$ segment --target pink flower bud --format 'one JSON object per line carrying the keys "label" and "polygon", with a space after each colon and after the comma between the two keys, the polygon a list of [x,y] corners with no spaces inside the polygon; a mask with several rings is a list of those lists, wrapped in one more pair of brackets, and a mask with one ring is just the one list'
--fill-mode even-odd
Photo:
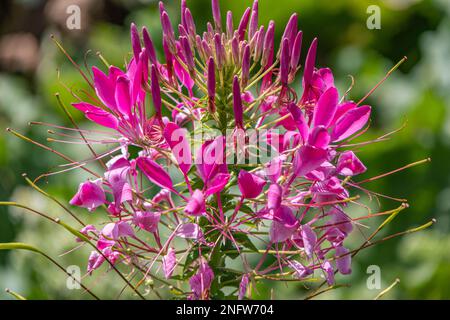
{"label": "pink flower bud", "polygon": [[298,22],[298,16],[295,12],[294,14],[292,14],[285,28],[285,30],[283,34],[282,39],[286,38],[289,40],[290,46],[290,50],[291,52],[292,48],[297,32]]}
{"label": "pink flower bud", "polygon": [[240,54],[239,41],[235,35],[232,40],[231,44],[232,50],[232,55],[234,63],[234,64],[239,65],[240,63]]}
{"label": "pink flower bud", "polygon": [[176,48],[174,31],[169,17],[166,11],[162,12],[160,17],[163,33],[164,38],[167,42],[168,45],[171,52],[174,53],[176,52]]}
{"label": "pink flower bud", "polygon": [[219,0],[212,0],[212,9],[213,17],[217,32],[218,30],[220,33],[222,28],[221,15],[219,3]]}
{"label": "pink flower bud", "polygon": [[244,13],[240,21],[237,31],[238,31],[239,41],[243,41],[245,37],[245,35],[249,22],[249,21],[251,10],[250,8],[247,8]]}
{"label": "pink flower bud", "polygon": [[296,37],[295,38],[292,51],[291,59],[291,63],[290,63],[292,71],[295,72],[298,66],[298,64],[300,60],[301,51],[302,41],[302,31],[299,31]]}
{"label": "pink flower bud", "polygon": [[261,63],[262,66],[267,66],[270,62],[271,64],[270,57],[272,54],[273,56],[274,45],[275,25],[274,21],[270,21],[265,37],[264,42],[262,58]]}
{"label": "pink flower bud", "polygon": [[286,85],[288,84],[288,80],[290,61],[289,40],[285,37],[282,42],[280,60],[280,72],[279,70],[280,76],[280,81],[282,85]]}
{"label": "pink flower bud", "polygon": [[211,48],[206,40],[202,40],[202,46],[204,53],[206,57],[213,57]]}
{"label": "pink flower bud", "polygon": [[226,20],[226,24],[227,38],[231,39],[233,37],[234,33],[233,16],[231,11],[228,11],[227,14]]}
{"label": "pink flower bud", "polygon": [[183,53],[185,57],[187,66],[192,77],[195,71],[195,63],[194,58],[189,41],[187,37],[180,37],[180,42],[182,47]]}
{"label": "pink flower bud", "polygon": [[246,44],[243,50],[242,65],[242,86],[244,89],[247,85],[249,79],[250,63],[250,46]]}
{"label": "pink flower bud", "polygon": [[153,103],[155,110],[156,117],[161,120],[162,118],[162,113],[161,109],[162,105],[161,95],[159,83],[156,66],[152,64],[151,69],[151,91]]}
{"label": "pink flower bud", "polygon": [[263,51],[265,35],[265,30],[264,26],[261,26],[258,32],[258,34],[255,40],[254,59],[256,61],[258,61],[261,57]]}
{"label": "pink flower bud", "polygon": [[185,22],[184,26],[190,37],[193,39],[196,37],[196,28],[195,23],[190,10],[187,7],[184,12]]}
{"label": "pink flower bud", "polygon": [[217,63],[219,69],[223,67],[225,63],[225,55],[226,57],[225,49],[222,42],[221,35],[217,33],[214,36],[214,42],[216,55]]}
{"label": "pink flower bud", "polygon": [[136,25],[133,23],[131,23],[131,27],[130,29],[131,35],[131,39],[134,57],[135,61],[138,61],[140,52],[141,52],[141,46],[139,32],[137,29]]}
{"label": "pink flower bud", "polygon": [[156,53],[152,39],[148,31],[145,27],[143,27],[142,32],[144,45],[147,51],[147,55],[151,64],[158,65],[158,63]]}
{"label": "pink flower bud", "polygon": [[253,3],[252,9],[251,11],[251,15],[249,27],[248,36],[249,41],[251,40],[257,31],[258,29],[258,13],[259,15],[258,8],[258,0],[255,0]]}
{"label": "pink flower bud", "polygon": [[241,93],[239,82],[239,79],[236,75],[233,80],[233,107],[236,127],[240,129],[243,129],[243,109]]}
{"label": "pink flower bud", "polygon": [[216,88],[215,67],[214,60],[211,56],[208,61],[207,85],[208,95],[208,104],[210,112],[214,113],[215,111],[215,102]]}

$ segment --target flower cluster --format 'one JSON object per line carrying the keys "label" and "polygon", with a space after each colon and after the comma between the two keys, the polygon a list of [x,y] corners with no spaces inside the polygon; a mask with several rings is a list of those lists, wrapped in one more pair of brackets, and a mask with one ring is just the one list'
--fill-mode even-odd
{"label": "flower cluster", "polygon": [[[106,72],[92,67],[94,95],[72,105],[88,118],[108,130],[108,142],[118,145],[112,151],[96,158],[99,162],[109,157],[103,174],[82,183],[70,203],[93,212],[100,207],[106,208],[110,222],[98,229],[90,224],[80,231],[97,246],[88,259],[88,274],[107,261],[112,265],[123,263],[142,271],[144,278],[165,283],[171,279],[184,280],[191,285],[186,297],[192,299],[220,298],[224,287],[231,286],[239,298],[249,296],[253,284],[260,279],[305,279],[317,272],[324,275],[329,285],[333,285],[335,273],[347,274],[351,273],[351,251],[343,244],[353,228],[353,220],[346,213],[347,204],[353,201],[349,188],[356,185],[351,178],[367,170],[347,141],[361,134],[370,117],[371,107],[348,100],[336,90],[331,69],[316,67],[317,38],[313,40],[302,63],[302,31],[298,31],[298,15],[293,14],[285,27],[280,44],[275,44],[275,24],[272,20],[267,26],[258,26],[258,1],[245,11],[235,27],[232,12],[228,12],[224,24],[217,0],[212,0],[213,23],[208,23],[206,31],[199,35],[190,10],[181,0],[181,22],[176,33],[164,5],[158,4],[163,32],[163,57],[159,57],[148,29],[131,25],[132,55],[124,70],[111,65]],[[239,258],[243,261],[240,271],[227,268],[227,259]],[[259,260],[249,260],[246,255],[259,256]]]}

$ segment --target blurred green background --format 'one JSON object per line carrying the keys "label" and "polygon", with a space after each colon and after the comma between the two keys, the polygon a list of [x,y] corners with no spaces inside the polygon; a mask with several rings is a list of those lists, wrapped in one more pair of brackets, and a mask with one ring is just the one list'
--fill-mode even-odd
{"label": "blurred green background", "polygon": [[[371,299],[398,278],[402,281],[384,297],[391,299],[450,299],[450,50],[450,0],[392,0],[380,1],[342,0],[338,1],[296,0],[260,0],[260,22],[267,24],[269,20],[275,20],[279,38],[291,13],[297,11],[304,36],[303,60],[307,46],[315,35],[319,38],[317,65],[332,67],[339,89],[344,92],[351,83],[350,74],[356,79],[350,96],[359,101],[403,55],[409,58],[366,102],[373,106],[374,114],[368,137],[376,137],[399,128],[406,122],[407,126],[388,141],[364,148],[360,154],[370,171],[370,177],[431,156],[432,163],[393,175],[366,186],[380,193],[408,199],[411,207],[400,215],[382,235],[389,234],[417,226],[435,217],[438,221],[431,229],[381,244],[362,252],[354,261],[352,275],[338,279],[352,286],[325,293],[321,298],[338,299]],[[128,27],[131,22],[148,26],[156,42],[161,43],[161,32],[156,0],[51,0],[7,0],[0,3],[0,148],[0,201],[11,199],[56,216],[63,215],[60,208],[25,185],[21,173],[34,177],[53,169],[61,162],[55,155],[33,146],[5,132],[5,128],[11,127],[41,142],[45,142],[46,128],[27,125],[30,120],[70,125],[58,107],[54,94],[60,92],[66,104],[72,101],[65,87],[77,90],[86,87],[81,77],[51,41],[50,35],[55,34],[75,60],[82,65],[100,64],[95,54],[99,50],[110,63],[122,66],[130,50]],[[87,297],[77,290],[66,290],[65,275],[40,257],[27,252],[0,252],[0,288],[10,288],[32,299],[63,298],[79,299]],[[58,259],[64,265],[79,265],[84,270],[89,252],[86,248],[62,255],[75,246],[73,238],[56,226],[22,210],[0,206],[0,242],[20,241],[34,244]],[[40,181],[40,185],[66,203],[85,176],[79,171],[60,174]],[[101,297],[115,298],[122,285],[113,274],[102,273],[89,282]],[[206,21],[211,17],[209,0],[188,0],[199,30],[205,29]],[[67,5],[80,5],[82,19],[81,30],[66,29]],[[275,285],[275,298],[297,299],[303,290],[302,285]],[[381,30],[369,30],[366,25],[368,5],[378,5],[381,11]],[[366,285],[369,265],[379,265],[382,281],[381,290],[369,290]],[[222,13],[229,9],[235,13],[235,22],[251,0],[239,1],[222,1]],[[87,152],[77,145],[51,145],[79,159]],[[179,15],[179,2],[166,0],[165,4],[174,23]],[[399,205],[395,202],[381,199],[382,209],[389,209]],[[80,210],[83,220],[94,221],[96,217]],[[77,113],[73,113],[85,128],[91,126]],[[10,297],[0,290],[0,299]],[[382,220],[368,223],[372,227]],[[267,289],[260,288],[262,298]],[[360,237],[354,243],[362,243]]]}

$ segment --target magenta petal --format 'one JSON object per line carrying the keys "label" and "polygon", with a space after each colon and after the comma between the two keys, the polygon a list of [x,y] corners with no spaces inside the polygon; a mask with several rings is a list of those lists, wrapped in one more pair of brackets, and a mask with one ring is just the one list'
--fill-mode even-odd
{"label": "magenta petal", "polygon": [[352,101],[347,101],[342,103],[337,106],[336,112],[333,119],[331,123],[331,126],[334,126],[336,123],[344,114],[353,109],[356,109],[357,107],[356,103],[355,103]]}
{"label": "magenta petal", "polygon": [[317,47],[317,38],[314,38],[309,48],[305,62],[305,67],[303,77],[303,87],[305,91],[307,90],[310,85],[312,78],[314,70],[316,57]]}
{"label": "magenta petal", "polygon": [[335,251],[336,255],[336,266],[340,273],[343,274],[350,274],[351,272],[351,256],[348,249],[342,246],[338,246]]}
{"label": "magenta petal", "polygon": [[159,186],[163,188],[168,188],[166,189],[174,190],[172,181],[168,173],[157,163],[149,158],[145,157],[139,157],[136,161],[137,165],[150,181]]}
{"label": "magenta petal", "polygon": [[246,198],[255,198],[261,194],[262,190],[266,183],[264,179],[254,174],[248,172],[244,170],[240,170],[238,177],[238,186],[240,190],[243,197]]}
{"label": "magenta petal", "polygon": [[181,171],[185,174],[189,171],[192,163],[192,158],[191,153],[190,144],[187,138],[187,130],[179,127],[179,126],[172,122],[168,122],[165,127],[163,134],[166,141],[169,145],[172,150],[172,154],[173,154],[177,161]]}
{"label": "magenta petal", "polygon": [[301,234],[305,251],[308,257],[311,258],[313,257],[314,249],[316,245],[317,239],[317,237],[314,231],[307,225],[303,225],[301,230]]}
{"label": "magenta petal", "polygon": [[80,184],[77,192],[74,197],[70,200],[70,204],[81,207],[86,208],[90,211],[92,211],[106,202],[106,198],[105,193],[102,187],[102,183],[101,179],[98,179],[94,181],[89,181],[89,180],[85,182]]}
{"label": "magenta petal", "polygon": [[314,111],[313,122],[313,127],[319,126],[323,126],[327,128],[330,124],[334,117],[338,103],[339,95],[337,89],[333,87],[328,88],[320,97],[317,103],[317,105]]}
{"label": "magenta petal", "polygon": [[323,149],[315,148],[316,147],[306,145],[301,147],[297,152],[294,158],[294,169],[297,176],[303,176],[313,170],[317,169],[321,164],[327,160],[327,151]]}
{"label": "magenta petal", "polygon": [[103,73],[99,68],[93,67],[92,70],[93,72],[94,84],[97,95],[104,104],[109,108],[116,111],[115,92],[115,82]]}
{"label": "magenta petal", "polygon": [[230,174],[226,173],[218,173],[218,174],[208,181],[206,186],[207,188],[205,192],[205,196],[207,196],[221,192],[224,188],[228,182],[230,177]]}
{"label": "magenta petal", "polygon": [[177,263],[175,252],[175,250],[171,247],[170,247],[167,253],[163,258],[163,268],[164,274],[166,279],[169,279],[172,275],[174,271],[175,267]]}
{"label": "magenta petal", "polygon": [[312,131],[310,135],[308,140],[308,144],[314,147],[322,149],[326,149],[327,148],[330,141],[330,136],[328,133],[327,129],[323,126],[316,126]]}
{"label": "magenta petal", "polygon": [[268,190],[267,201],[267,208],[270,210],[276,210],[280,208],[282,197],[282,188],[278,184],[274,183],[272,184],[271,184]]}
{"label": "magenta petal", "polygon": [[98,107],[85,102],[78,103],[73,103],[72,106],[81,111],[85,113],[86,118],[102,126],[116,130],[118,127],[118,122],[117,118],[108,112]]}
{"label": "magenta petal", "polygon": [[356,108],[349,111],[340,118],[333,129],[332,134],[332,141],[340,141],[352,135],[362,129],[366,124],[370,116],[371,110],[371,106],[363,106]]}
{"label": "magenta petal", "polygon": [[346,176],[352,176],[360,174],[366,171],[367,168],[364,165],[357,157],[352,151],[345,151],[340,155],[336,169],[339,174]]}
{"label": "magenta petal", "polygon": [[302,138],[303,143],[305,143],[308,137],[309,133],[309,127],[300,108],[294,103],[291,103],[288,107],[288,109],[292,116],[296,124],[296,126]]}
{"label": "magenta petal", "polygon": [[123,115],[129,118],[131,117],[132,101],[131,102],[130,89],[130,81],[126,78],[122,76],[117,79],[117,80],[115,96],[116,103],[118,107],[118,109],[122,114]]}

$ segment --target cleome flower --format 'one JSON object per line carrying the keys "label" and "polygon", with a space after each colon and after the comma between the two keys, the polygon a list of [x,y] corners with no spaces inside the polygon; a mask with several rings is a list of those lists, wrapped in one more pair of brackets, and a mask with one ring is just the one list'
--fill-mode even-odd
{"label": "cleome flower", "polygon": [[[93,241],[95,247],[88,259],[87,273],[92,274],[106,262],[111,266],[123,264],[142,273],[142,278],[136,285],[126,282],[137,293],[142,284],[157,281],[170,287],[171,292],[188,299],[224,298],[223,287],[232,287],[238,299],[251,298],[253,285],[261,279],[279,281],[292,280],[301,281],[321,275],[329,286],[335,285],[335,273],[351,274],[351,258],[361,249],[349,248],[346,239],[352,233],[356,221],[365,217],[349,217],[349,204],[357,204],[354,190],[368,192],[353,178],[367,171],[355,148],[371,142],[349,143],[352,139],[365,133],[372,107],[351,101],[337,90],[331,69],[316,67],[317,38],[310,43],[305,60],[301,61],[303,32],[298,29],[298,15],[293,13],[286,25],[280,43],[275,43],[275,22],[259,27],[257,0],[241,16],[237,25],[230,10],[223,20],[218,0],[212,0],[213,22],[208,22],[205,33],[199,34],[186,0],[181,0],[181,23],[176,28],[161,1],[159,5],[164,56],[159,56],[149,31],[131,24],[131,56],[124,69],[109,65],[102,71],[100,67],[92,67],[93,93],[88,99],[72,103],[86,118],[107,130],[108,140],[85,139],[90,148],[96,142],[115,145],[111,151],[95,156],[98,161],[108,160],[94,180],[83,181],[69,204],[84,208],[96,215],[104,215],[106,224],[99,230],[93,225],[83,226],[77,241]],[[228,268],[228,262],[239,258],[242,268],[237,270]],[[183,282],[184,288],[175,287],[175,279]]]}

